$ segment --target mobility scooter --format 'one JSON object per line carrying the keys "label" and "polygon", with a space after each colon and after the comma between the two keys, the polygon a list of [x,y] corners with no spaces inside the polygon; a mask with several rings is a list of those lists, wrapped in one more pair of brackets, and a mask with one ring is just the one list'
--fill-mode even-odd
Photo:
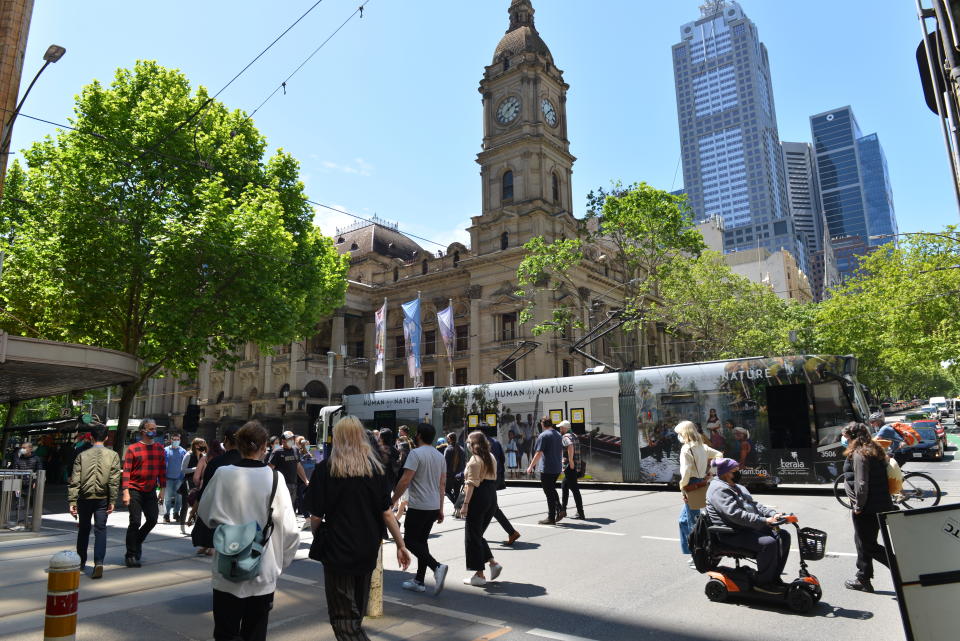
{"label": "mobility scooter", "polygon": [[[705,587],[705,594],[711,601],[722,602],[732,598],[738,598],[786,604],[793,612],[806,613],[821,599],[822,591],[818,579],[808,571],[806,562],[822,559],[825,553],[826,533],[812,528],[800,528],[797,517],[791,514],[783,517],[776,525],[792,524],[796,529],[800,555],[800,568],[798,576],[788,583],[782,593],[775,594],[754,590],[757,571],[752,567],[741,565],[741,560],[755,560],[755,552],[729,546],[719,541],[716,534],[734,532],[733,528],[710,525],[706,554],[707,568],[699,569],[710,577]],[[721,557],[733,558],[736,567],[720,566]]]}

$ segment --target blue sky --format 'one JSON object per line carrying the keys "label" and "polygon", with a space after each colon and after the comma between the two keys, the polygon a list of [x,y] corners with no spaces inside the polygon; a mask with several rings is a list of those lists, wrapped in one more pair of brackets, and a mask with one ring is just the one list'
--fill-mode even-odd
{"label": "blue sky", "polygon": [[[478,167],[475,162],[482,135],[479,80],[507,26],[507,0],[369,0],[362,19],[354,19],[288,83],[286,95],[278,94],[254,118],[272,146],[285,148],[299,158],[309,198],[360,214],[399,222],[401,229],[444,243],[466,239],[465,228],[481,208]],[[904,0],[743,0],[741,4],[769,49],[780,135],[783,140],[809,141],[809,115],[851,104],[864,134],[877,132],[887,154],[900,231],[933,230],[959,221],[948,165],[937,120],[923,102],[914,55],[921,36],[913,2]],[[574,212],[582,216],[586,192],[614,180],[643,181],[668,190],[682,187],[671,55],[681,25],[699,17],[698,0],[535,0],[537,26],[569,83],[568,118],[571,152],[579,158],[574,168]],[[142,2],[41,0],[36,3],[24,71],[24,88],[39,66],[48,43],[65,45],[68,54],[44,73],[22,111],[61,123],[70,115],[75,94],[94,78],[109,82],[116,68],[147,58],[182,70],[192,82],[217,90],[309,6],[314,0],[223,0]],[[358,6],[360,0],[326,0],[220,97],[229,107],[252,110]],[[53,128],[20,118],[13,135],[12,149],[21,149]],[[317,221],[328,234],[351,219],[319,211]]]}

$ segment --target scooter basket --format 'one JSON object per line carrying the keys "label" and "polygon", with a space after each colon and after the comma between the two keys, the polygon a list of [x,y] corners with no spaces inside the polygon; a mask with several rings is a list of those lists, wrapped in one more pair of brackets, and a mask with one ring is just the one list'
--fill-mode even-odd
{"label": "scooter basket", "polygon": [[800,529],[798,535],[798,542],[801,558],[812,561],[821,560],[825,554],[827,533],[813,528],[806,527]]}

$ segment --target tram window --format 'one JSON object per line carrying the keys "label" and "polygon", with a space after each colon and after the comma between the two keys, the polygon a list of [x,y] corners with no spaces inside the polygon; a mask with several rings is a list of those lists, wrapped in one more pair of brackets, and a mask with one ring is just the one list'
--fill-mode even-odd
{"label": "tram window", "polygon": [[839,382],[834,381],[813,385],[814,395],[814,404],[817,423],[817,439],[819,445],[831,445],[839,440],[842,427],[855,418],[847,398]]}
{"label": "tram window", "polygon": [[588,432],[595,431],[599,434],[618,436],[621,434],[619,428],[614,421],[614,399],[611,397],[600,397],[590,399],[590,409],[585,428]]}
{"label": "tram window", "polygon": [[772,449],[788,449],[807,448],[811,447],[811,438],[806,385],[793,385],[771,386],[767,388],[768,413],[770,430],[770,441]]}

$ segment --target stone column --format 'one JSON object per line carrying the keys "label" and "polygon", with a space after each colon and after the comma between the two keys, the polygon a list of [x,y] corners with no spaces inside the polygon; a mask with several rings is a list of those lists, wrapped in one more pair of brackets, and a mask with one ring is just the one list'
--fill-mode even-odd
{"label": "stone column", "polygon": [[469,373],[468,383],[476,385],[484,382],[481,372],[481,344],[484,338],[484,332],[486,328],[482,326],[482,316],[480,308],[481,301],[479,299],[479,286],[476,286],[477,296],[475,297],[471,295],[470,308],[469,344],[470,350]]}
{"label": "stone column", "polygon": [[341,347],[345,342],[345,319],[343,310],[340,309],[335,312],[332,320],[331,339],[331,350],[335,352],[339,355],[341,354]]}

